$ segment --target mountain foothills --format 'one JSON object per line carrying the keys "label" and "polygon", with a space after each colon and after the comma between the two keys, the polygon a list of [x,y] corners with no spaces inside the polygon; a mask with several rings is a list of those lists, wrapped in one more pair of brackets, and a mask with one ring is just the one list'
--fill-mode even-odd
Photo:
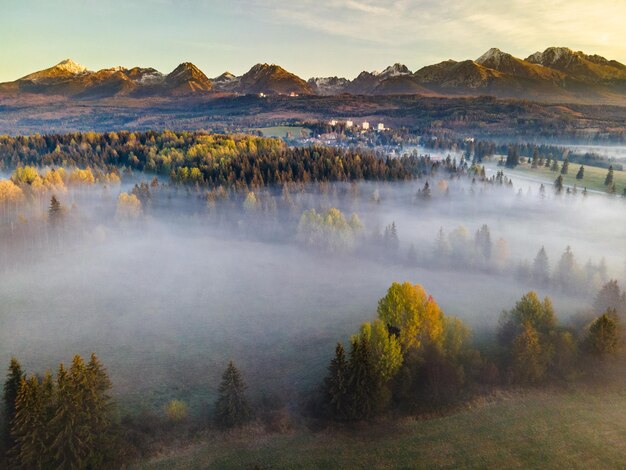
{"label": "mountain foothills", "polygon": [[184,62],[167,75],[152,68],[135,67],[130,69],[120,67],[91,71],[69,59],[47,69],[33,73],[14,81],[0,84],[0,94],[12,96],[28,94],[67,97],[75,99],[98,99],[116,97],[138,98],[213,95],[239,95],[254,94],[277,95],[315,95],[330,96],[343,94],[364,95],[482,96],[487,95],[503,98],[529,99],[538,101],[610,104],[626,104],[626,65],[597,55],[590,55],[563,47],[551,47],[542,52],[537,52],[522,60],[494,47],[475,60],[448,60],[424,67],[414,72],[404,65],[395,64],[380,72],[362,72],[352,80],[340,77],[318,77],[305,80],[277,65],[257,64],[240,77],[228,72],[211,79],[193,64]]}

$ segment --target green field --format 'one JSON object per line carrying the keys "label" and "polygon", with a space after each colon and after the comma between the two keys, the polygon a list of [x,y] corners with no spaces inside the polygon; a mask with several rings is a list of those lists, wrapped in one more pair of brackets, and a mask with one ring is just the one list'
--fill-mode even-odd
{"label": "green field", "polygon": [[237,436],[208,436],[199,443],[173,451],[172,455],[159,457],[136,468],[153,469],[232,468],[313,469],[402,468],[623,468],[626,454],[626,392],[579,393],[559,391],[549,391],[507,396],[448,417],[397,422],[393,425],[378,424],[355,429],[314,432],[302,430],[287,434],[264,435],[253,431]]}
{"label": "green field", "polygon": [[310,129],[304,127],[296,126],[273,126],[275,127],[256,128],[251,130],[257,132],[261,132],[264,137],[286,138],[288,133],[290,134],[290,138],[299,138],[303,135],[302,133],[308,137],[311,133]]}
{"label": "green field", "polygon": [[[573,163],[569,163],[568,175],[563,175],[565,185],[573,187],[575,185],[580,189],[585,187],[590,190],[603,191],[609,190],[604,184],[608,169],[589,166],[584,166],[584,177],[581,181],[575,178],[581,164]],[[529,163],[524,163],[517,166],[514,170],[506,169],[505,172],[513,174],[517,173],[527,175],[532,175],[540,179],[553,183],[561,172],[552,171],[548,168],[542,167],[532,169]],[[626,188],[626,171],[620,171],[614,170],[614,181],[617,194],[623,194],[624,188]],[[559,161],[559,170],[562,165],[562,161]]]}

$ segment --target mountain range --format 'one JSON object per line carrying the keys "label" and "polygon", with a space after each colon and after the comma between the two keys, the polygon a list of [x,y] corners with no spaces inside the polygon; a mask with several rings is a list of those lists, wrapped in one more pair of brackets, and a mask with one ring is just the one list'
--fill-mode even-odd
{"label": "mountain range", "polygon": [[198,68],[190,62],[182,63],[167,75],[152,68],[135,67],[130,69],[120,67],[91,71],[69,59],[47,69],[32,73],[14,81],[0,84],[0,95],[19,95],[28,94],[58,96],[88,100],[118,97],[130,98],[260,94],[271,95],[320,95],[327,96],[344,94],[361,95],[489,96],[554,102],[580,102],[626,105],[626,65],[597,55],[590,55],[563,47],[551,47],[542,52],[537,52],[522,60],[494,47],[478,58],[460,61],[448,60],[424,67],[414,72],[403,64],[394,64],[379,72],[362,72],[352,80],[340,77],[318,77],[305,80],[277,65],[257,64],[241,76],[226,72],[216,78],[209,78]]}

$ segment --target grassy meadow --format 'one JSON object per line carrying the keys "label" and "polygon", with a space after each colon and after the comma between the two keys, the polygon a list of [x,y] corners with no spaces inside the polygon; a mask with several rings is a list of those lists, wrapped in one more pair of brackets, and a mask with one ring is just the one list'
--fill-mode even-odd
{"label": "grassy meadow", "polygon": [[282,469],[306,469],[327,468],[331,469],[434,468],[623,468],[626,451],[626,392],[618,390],[586,393],[559,391],[532,391],[525,394],[512,393],[468,408],[456,414],[430,419],[397,421],[393,424],[381,423],[356,429],[313,432],[304,428],[283,434],[264,435],[251,429],[234,436],[210,436],[195,444],[181,448],[142,464],[137,469],[263,468]]}
{"label": "grassy meadow", "polygon": [[[584,178],[578,181],[576,177],[580,164],[570,162],[567,174],[563,176],[565,186],[572,186],[576,185],[579,189],[586,188],[590,190],[605,192],[609,189],[604,184],[608,169],[590,166],[584,166]],[[563,161],[559,161],[559,171],[553,171],[543,166],[533,169],[530,163],[525,162],[517,166],[514,170],[506,169],[506,172],[517,173],[530,176],[531,175],[539,179],[552,183],[554,182],[560,173],[560,169]],[[622,194],[626,185],[626,171],[622,171],[614,170],[614,181],[617,194]]]}

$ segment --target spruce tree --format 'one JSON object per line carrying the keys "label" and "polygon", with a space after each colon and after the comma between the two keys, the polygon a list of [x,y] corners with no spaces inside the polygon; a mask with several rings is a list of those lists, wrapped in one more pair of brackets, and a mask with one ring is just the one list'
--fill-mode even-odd
{"label": "spruce tree", "polygon": [[558,162],[556,159],[554,159],[550,168],[550,170],[555,172],[559,171],[559,167]]}
{"label": "spruce tree", "polygon": [[584,179],[584,167],[585,166],[581,165],[577,173],[576,178],[577,180],[581,180]]}
{"label": "spruce tree", "polygon": [[556,193],[559,194],[562,192],[563,188],[563,176],[561,175],[559,175],[555,181],[554,184]]}
{"label": "spruce tree", "polygon": [[563,162],[561,169],[561,174],[564,175],[568,174],[569,162],[568,158],[566,157]]}
{"label": "spruce tree", "polygon": [[49,222],[53,225],[57,225],[60,221],[63,215],[63,208],[61,204],[58,200],[54,194],[50,201],[50,205],[48,211],[48,218]]}
{"label": "spruce tree", "polygon": [[604,185],[610,187],[613,183],[614,177],[614,173],[612,165],[610,165],[607,174],[605,178]]}
{"label": "spruce tree", "polygon": [[5,447],[8,453],[15,443],[11,435],[11,429],[15,417],[16,409],[16,402],[21,382],[24,376],[21,366],[15,357],[11,358],[11,359],[6,380],[4,384],[4,391],[3,395],[4,405],[4,421],[3,438],[5,443]]}
{"label": "spruce tree", "polygon": [[215,420],[218,425],[223,428],[230,428],[244,424],[251,418],[251,408],[245,395],[245,391],[246,387],[239,371],[231,360],[223,375],[218,391],[218,397],[215,404]]}
{"label": "spruce tree", "polygon": [[54,435],[49,425],[49,419],[53,406],[53,387],[51,377],[47,374],[42,384],[35,376],[22,380],[16,402],[16,412],[12,432],[15,444],[11,452],[10,460],[14,469],[25,469],[70,468],[72,467],[62,467],[56,464],[51,451],[51,443]]}
{"label": "spruce tree", "polygon": [[356,339],[352,341],[349,363],[348,388],[349,402],[348,417],[353,420],[369,419],[374,414],[377,404],[380,386],[374,367],[371,355],[370,345],[366,338],[362,336],[360,339]]}
{"label": "spruce tree", "polygon": [[348,384],[348,364],[346,360],[344,349],[342,343],[337,343],[335,351],[335,357],[332,359],[328,368],[328,375],[324,382],[324,403],[327,413],[333,418],[337,420],[346,419],[348,412],[348,404],[347,400]]}
{"label": "spruce tree", "polygon": [[547,254],[544,247],[542,246],[535,258],[533,262],[532,275],[535,282],[546,286],[549,281],[550,276],[549,273],[549,262]]}

